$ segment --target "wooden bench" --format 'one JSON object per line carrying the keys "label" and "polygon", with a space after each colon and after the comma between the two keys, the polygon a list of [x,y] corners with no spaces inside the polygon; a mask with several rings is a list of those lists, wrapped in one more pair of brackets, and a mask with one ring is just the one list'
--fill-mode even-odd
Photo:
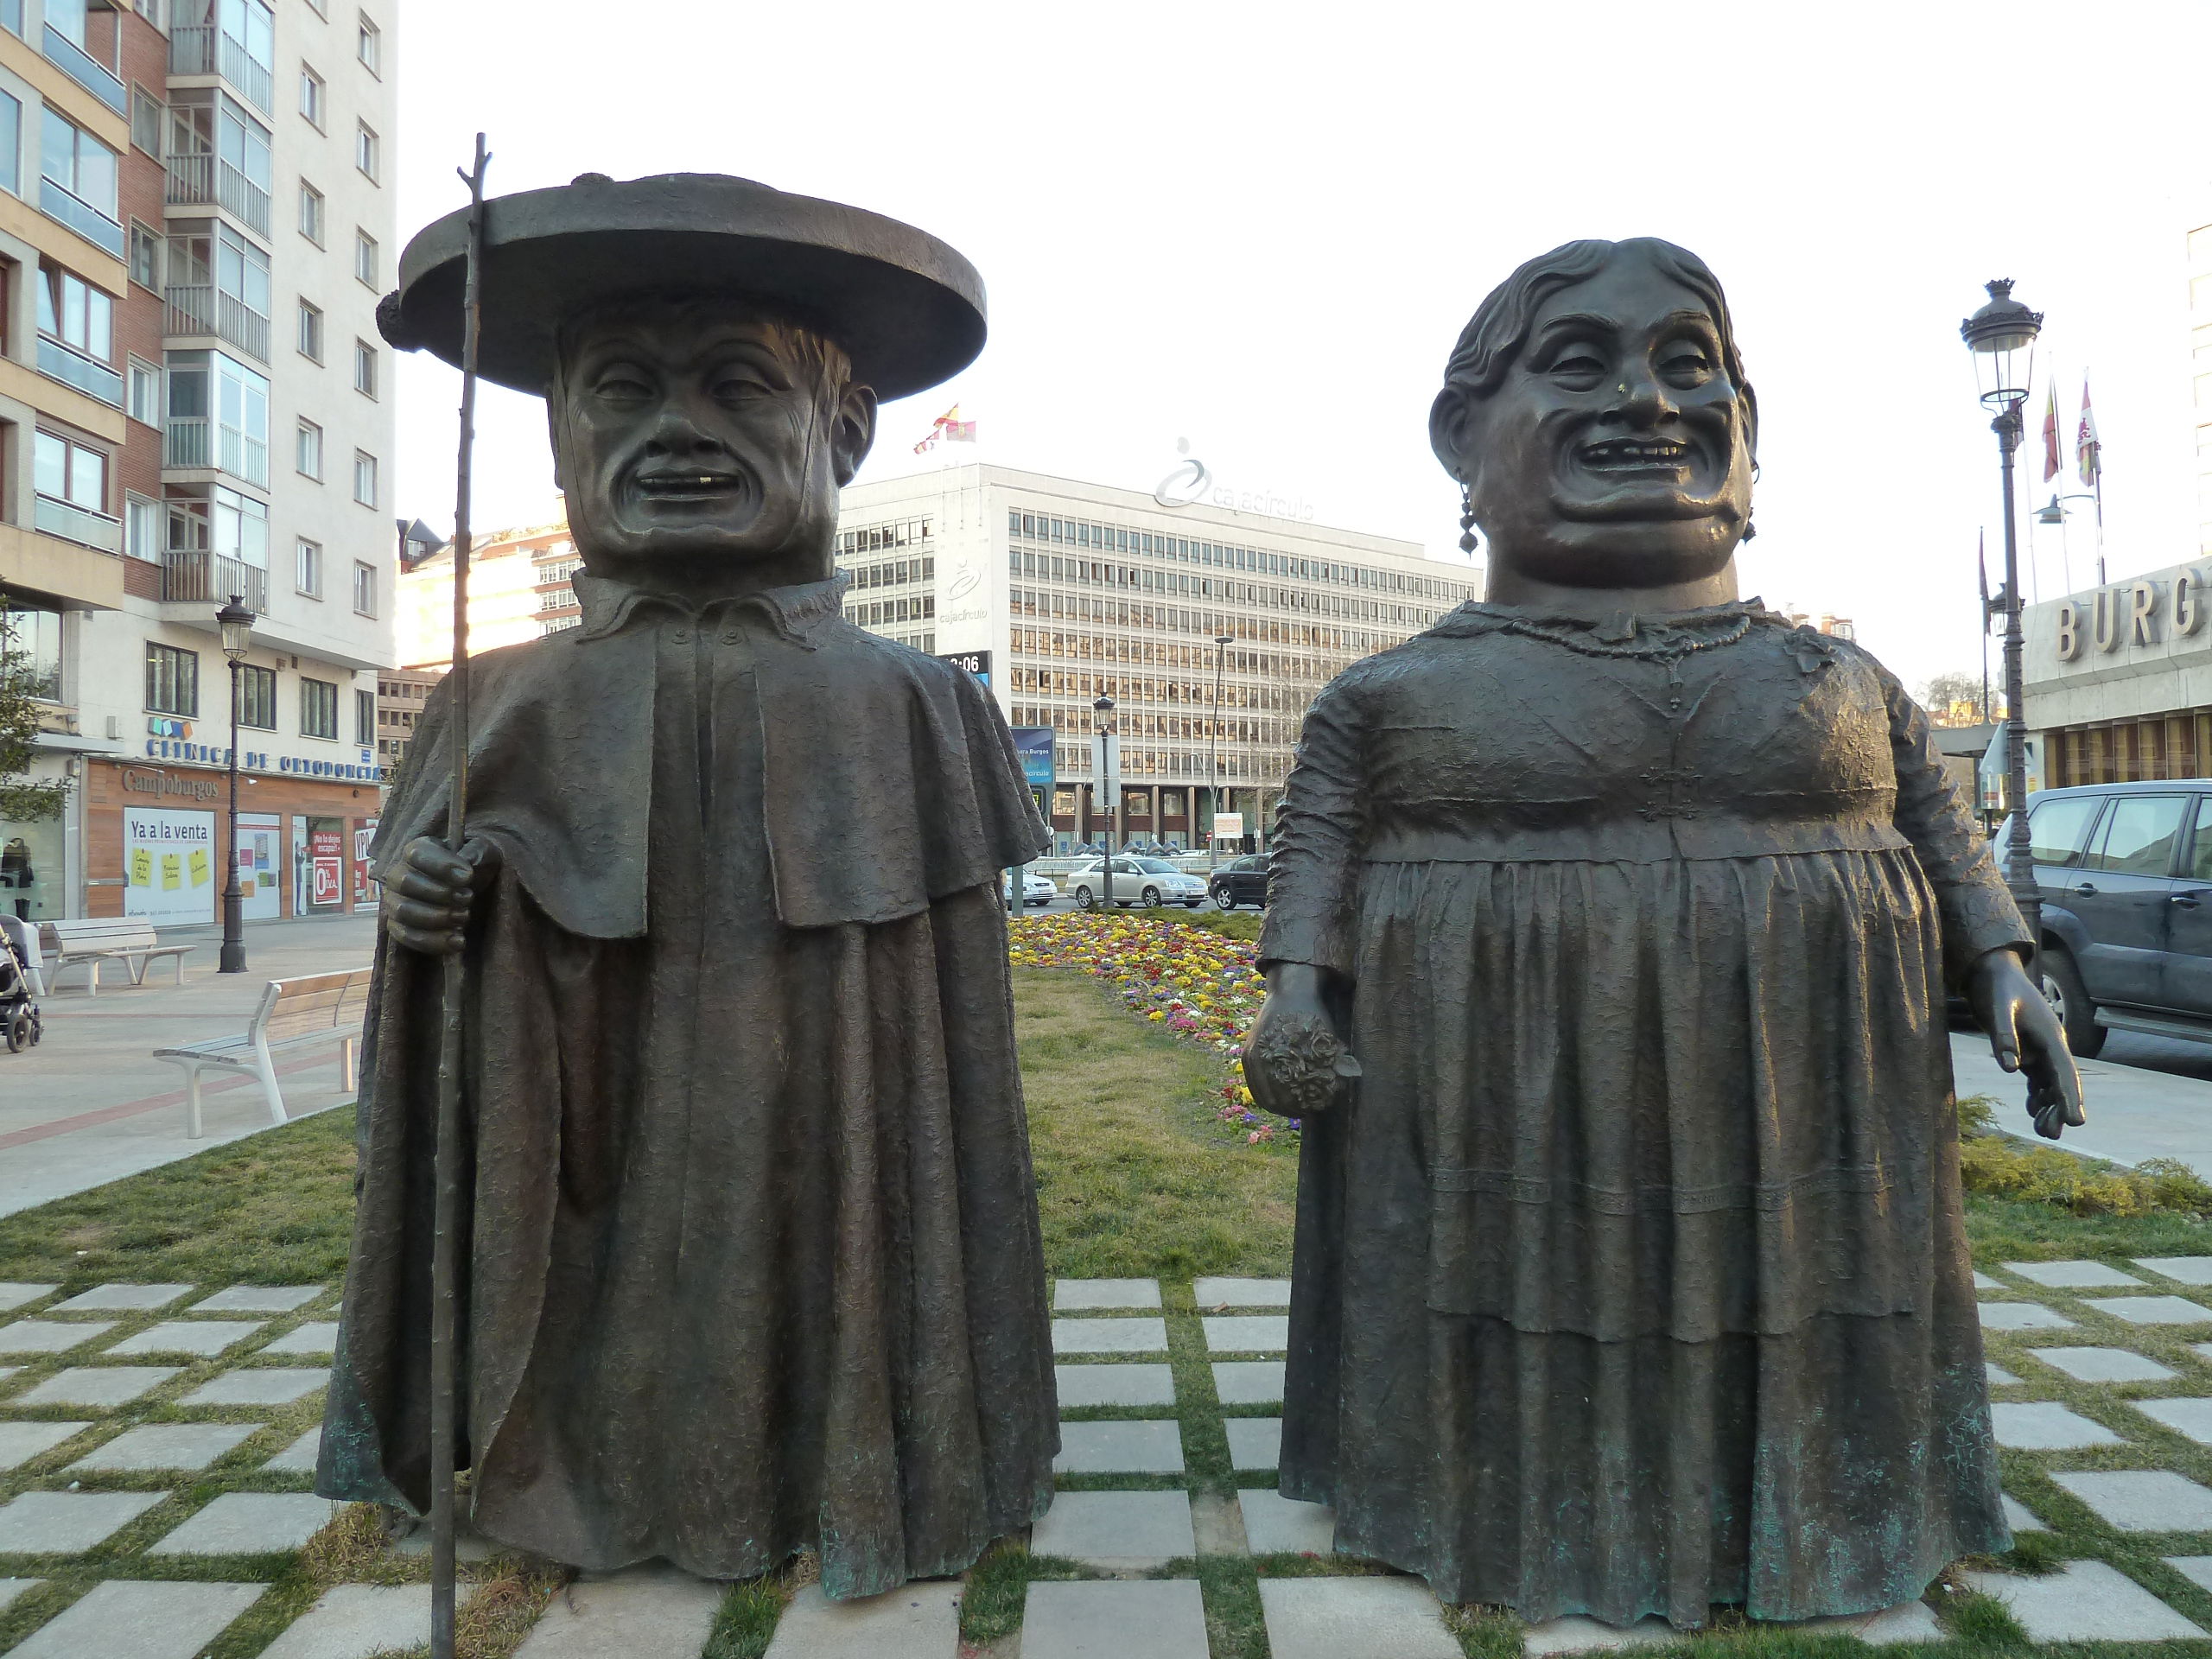
{"label": "wooden bench", "polygon": [[354,1057],[372,972],[365,969],[268,982],[261,1003],[243,1035],[155,1051],[155,1057],[181,1065],[187,1072],[188,1134],[191,1139],[202,1136],[200,1071],[210,1067],[250,1072],[259,1080],[274,1125],[288,1122],[272,1058],[276,1052],[333,1042],[339,1044],[341,1087],[356,1086]]}
{"label": "wooden bench", "polygon": [[96,996],[99,985],[100,963],[112,959],[124,963],[133,985],[143,985],[149,962],[157,957],[173,957],[181,987],[183,957],[197,947],[188,944],[161,944],[151,925],[137,918],[110,918],[47,921],[40,925],[41,949],[54,957],[48,984],[57,985],[61,971],[79,963],[88,967],[88,991]]}

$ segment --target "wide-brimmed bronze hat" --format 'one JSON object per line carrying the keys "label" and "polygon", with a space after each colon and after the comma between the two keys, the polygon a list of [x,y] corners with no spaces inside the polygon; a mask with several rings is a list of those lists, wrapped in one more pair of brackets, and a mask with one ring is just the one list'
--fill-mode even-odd
{"label": "wide-brimmed bronze hat", "polygon": [[[905,223],[849,206],[779,191],[754,181],[717,174],[670,174],[621,181],[587,174],[568,185],[487,199],[478,369],[487,380],[543,396],[554,378],[557,330],[585,306],[632,291],[724,292],[760,303],[835,340],[852,359],[855,377],[887,400],[945,381],[979,355],[986,335],[984,284],[971,264],[947,244]],[[410,239],[400,260],[398,289],[378,307],[378,327],[390,344],[461,363],[468,209],[436,219]]]}

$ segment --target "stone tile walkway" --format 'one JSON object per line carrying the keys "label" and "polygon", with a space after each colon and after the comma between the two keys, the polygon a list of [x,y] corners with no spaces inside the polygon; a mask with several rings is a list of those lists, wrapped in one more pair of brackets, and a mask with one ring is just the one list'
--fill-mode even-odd
{"label": "stone tile walkway", "polygon": [[[239,1650],[272,1659],[362,1659],[422,1643],[429,1613],[423,1585],[333,1584],[315,1600],[264,1599],[270,1581],[335,1512],[309,1491],[335,1307],[330,1287],[167,1286],[94,1287],[61,1305],[55,1286],[0,1287],[0,1618],[4,1659],[194,1659],[234,1626],[256,1631]],[[1036,1659],[1448,1659],[1470,1650],[1422,1582],[1334,1554],[1333,1516],[1275,1491],[1287,1324],[1284,1281],[1063,1281],[1053,1287],[1063,1438],[1058,1499],[1035,1529],[1020,1634],[976,1657]],[[2212,1256],[2124,1262],[1987,1263],[1980,1286],[2009,1518],[2058,1562],[2048,1576],[1974,1572],[1962,1582],[1997,1600],[2032,1643],[2212,1640]],[[725,1591],[658,1565],[580,1579],[555,1598],[518,1649],[518,1659],[698,1659]],[[962,1659],[960,1584],[935,1581],[845,1606],[804,1589],[785,1608],[766,1659]],[[1570,1618],[1519,1633],[1529,1656],[1680,1642],[1657,1620],[1625,1630]],[[1916,1602],[1885,1613],[1820,1623],[1805,1632],[1877,1646],[1945,1640],[1935,1607]],[[1465,1640],[1496,1652],[1497,1624]]]}

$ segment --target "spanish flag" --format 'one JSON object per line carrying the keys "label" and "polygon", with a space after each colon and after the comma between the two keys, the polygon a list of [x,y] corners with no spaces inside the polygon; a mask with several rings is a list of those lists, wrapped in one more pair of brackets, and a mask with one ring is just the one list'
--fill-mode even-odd
{"label": "spanish flag", "polygon": [[2043,429],[2044,456],[2043,478],[2046,483],[2056,477],[2063,467],[2055,382],[2048,388],[2046,413]]}

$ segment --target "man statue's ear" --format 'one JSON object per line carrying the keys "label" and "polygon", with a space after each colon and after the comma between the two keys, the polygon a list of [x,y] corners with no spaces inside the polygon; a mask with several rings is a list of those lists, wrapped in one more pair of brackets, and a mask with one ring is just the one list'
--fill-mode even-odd
{"label": "man statue's ear", "polygon": [[565,495],[569,493],[565,452],[563,412],[564,405],[564,390],[557,376],[545,400],[550,445],[553,461],[554,478],[556,489]]}
{"label": "man statue's ear", "polygon": [[844,390],[836,409],[831,437],[836,482],[841,488],[850,482],[872,448],[877,428],[878,400],[872,387],[854,384]]}

